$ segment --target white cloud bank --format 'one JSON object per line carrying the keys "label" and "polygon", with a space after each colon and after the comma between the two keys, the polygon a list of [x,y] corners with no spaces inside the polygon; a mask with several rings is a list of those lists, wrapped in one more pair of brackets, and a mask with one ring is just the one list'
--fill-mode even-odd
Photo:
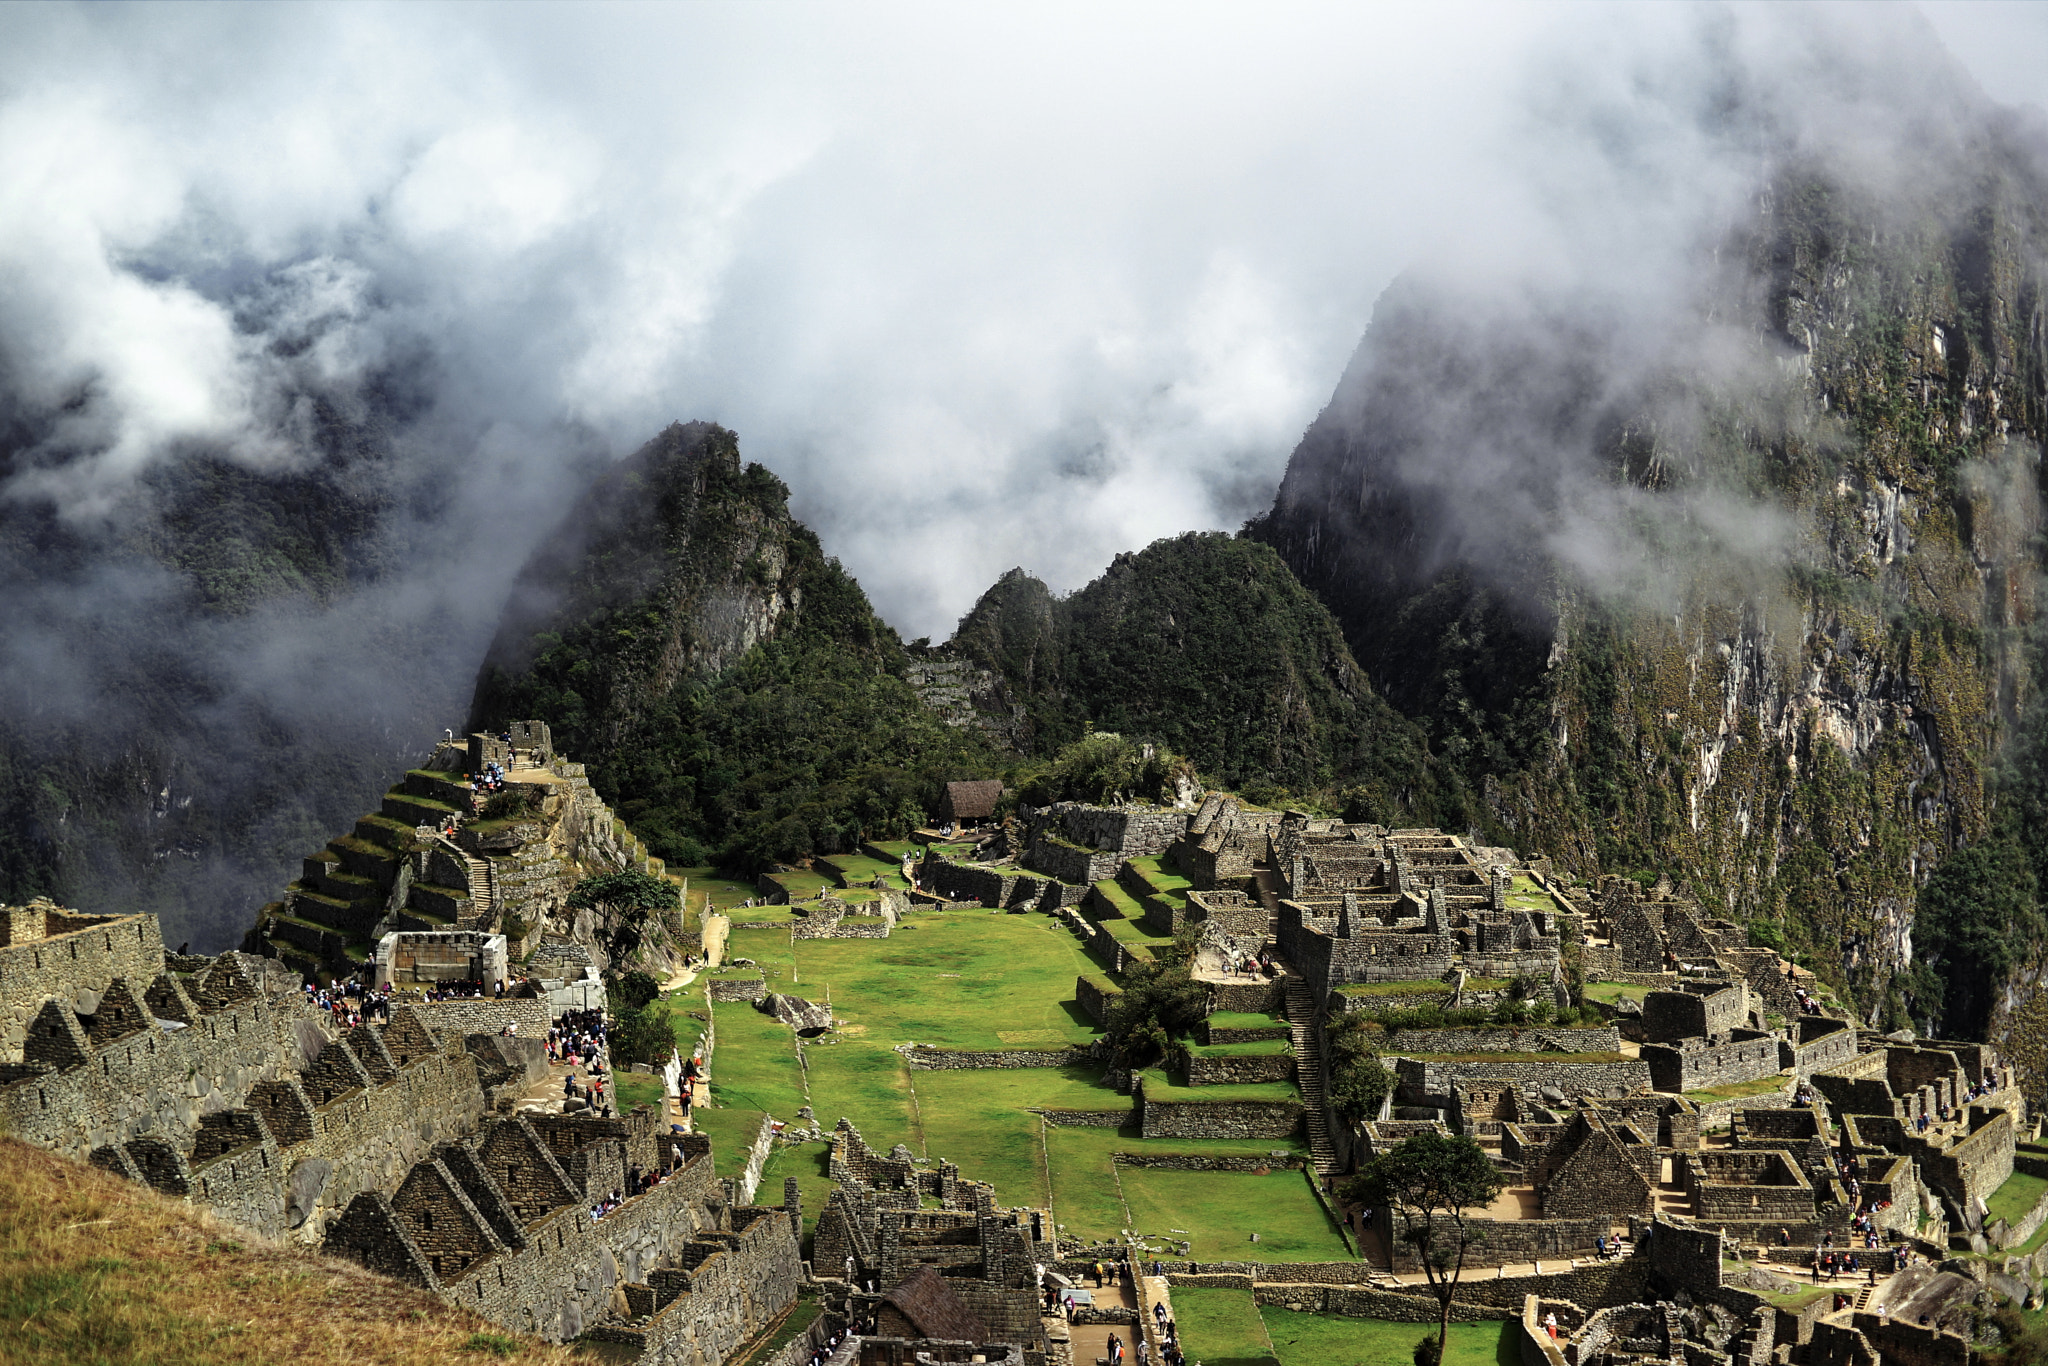
{"label": "white cloud bank", "polygon": [[[1598,130],[1555,118],[1555,104],[1683,58],[1701,10],[1606,6],[757,6],[6,7],[0,25],[0,388],[35,449],[17,455],[7,495],[54,500],[78,526],[109,514],[148,466],[203,447],[261,467],[305,458],[305,393],[337,397],[398,365],[432,398],[402,444],[419,469],[457,489],[448,512],[461,592],[477,611],[600,454],[624,454],[672,418],[718,420],[794,487],[796,504],[905,634],[941,637],[997,572],[1019,563],[1070,590],[1121,551],[1191,527],[1233,526],[1265,505],[1297,435],[1326,400],[1378,293],[1399,268],[1443,247],[1548,251],[1540,222],[1558,195],[1624,194]],[[1637,222],[1695,209],[1711,181],[1665,185],[1665,204],[1614,204]],[[1962,7],[1953,28],[1983,51],[2003,8]],[[2042,27],[2015,14],[2015,41],[2042,48]]]}

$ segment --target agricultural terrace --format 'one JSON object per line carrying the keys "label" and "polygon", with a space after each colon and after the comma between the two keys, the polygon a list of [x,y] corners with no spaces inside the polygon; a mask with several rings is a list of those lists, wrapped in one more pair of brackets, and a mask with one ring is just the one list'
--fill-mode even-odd
{"label": "agricultural terrace", "polygon": [[[1404,1363],[1410,1361],[1417,1340],[1435,1333],[1436,1325],[1298,1312],[1256,1304],[1249,1290],[1175,1287],[1173,1303],[1186,1356],[1210,1366],[1351,1366],[1355,1363]],[[1443,1366],[1488,1366],[1520,1360],[1510,1322],[1497,1320],[1452,1324]]]}
{"label": "agricultural terrace", "polygon": [[[904,1043],[962,1050],[1057,1050],[1094,1043],[1100,1032],[1074,998],[1076,977],[1101,970],[1066,926],[1046,916],[967,909],[907,915],[887,939],[793,939],[788,906],[733,909],[729,961],[710,980],[764,979],[769,990],[831,1004],[837,1028],[807,1040],[746,1001],[707,1002],[702,983],[664,998],[676,1015],[711,1012],[717,1035],[710,1066],[712,1104],[697,1111],[698,1126],[715,1137],[720,1171],[738,1172],[764,1113],[791,1123],[806,1104],[827,1133],[843,1115],[880,1151],[902,1143],[918,1156],[958,1163],[964,1175],[993,1183],[1003,1204],[1048,1207],[1071,1236],[1112,1238],[1126,1228],[1155,1233],[1184,1229],[1196,1258],[1240,1256],[1257,1232],[1262,1260],[1346,1260],[1352,1255],[1302,1173],[1286,1161],[1306,1154],[1297,1140],[1142,1139],[1133,1100],[1103,1083],[1101,1067],[1078,1055],[1074,1065],[914,1071],[896,1049]],[[764,1182],[799,1179],[809,1233],[830,1192],[827,1142],[778,1145],[763,1172]],[[1126,1165],[1117,1155],[1184,1153],[1274,1157],[1272,1166],[1240,1172],[1184,1172]],[[1292,1085],[1191,1089],[1156,1071],[1146,1081],[1177,1100],[1299,1099]],[[1112,1118],[1108,1127],[1051,1123],[1047,1110],[1098,1112]]]}

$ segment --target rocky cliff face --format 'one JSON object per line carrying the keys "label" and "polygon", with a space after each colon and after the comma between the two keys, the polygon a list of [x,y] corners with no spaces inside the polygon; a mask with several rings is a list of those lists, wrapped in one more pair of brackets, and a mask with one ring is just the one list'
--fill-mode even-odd
{"label": "rocky cliff face", "polygon": [[2048,331],[2041,304],[2048,201],[2037,141],[1987,116],[1901,188],[1789,162],[1752,196],[1745,221],[1714,244],[1676,309],[1646,320],[1531,291],[1512,324],[1458,291],[1410,281],[1389,292],[1332,402],[1295,452],[1271,513],[1253,527],[1333,609],[1364,669],[1486,793],[1485,823],[1502,839],[1550,853],[1576,872],[1677,868],[1706,902],[1803,952],[1858,995],[1875,1019],[1899,1020],[1915,889],[1946,854],[1991,832],[2001,797],[1993,766],[2034,700],[2029,636],[2038,603],[2040,468]]}

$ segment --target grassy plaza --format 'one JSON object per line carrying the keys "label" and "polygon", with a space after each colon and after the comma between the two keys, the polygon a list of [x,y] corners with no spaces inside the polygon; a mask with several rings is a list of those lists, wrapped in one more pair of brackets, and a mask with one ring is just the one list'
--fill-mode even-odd
{"label": "grassy plaza", "polygon": [[[1179,1287],[1172,1296],[1187,1357],[1210,1366],[1370,1366],[1409,1362],[1417,1340],[1435,1334],[1435,1325],[1309,1313],[1256,1305],[1247,1290]],[[1518,1366],[1519,1359],[1511,1324],[1503,1320],[1451,1324],[1444,1366]]]}
{"label": "grassy plaza", "polygon": [[[1092,1043],[1100,1032],[1074,999],[1076,977],[1102,970],[1068,929],[1051,917],[967,909],[906,916],[887,940],[795,940],[789,907],[738,908],[728,954],[752,963],[718,970],[712,980],[765,979],[769,990],[831,1003],[837,1027],[806,1041],[747,1001],[715,1002],[710,1104],[696,1110],[698,1128],[714,1136],[720,1173],[737,1172],[764,1113],[789,1122],[807,1104],[825,1132],[846,1116],[877,1151],[903,1144],[916,1156],[957,1163],[965,1176],[994,1183],[1001,1204],[1049,1207],[1070,1236],[1113,1239],[1126,1227],[1159,1236],[1184,1228],[1198,1258],[1256,1255],[1263,1260],[1344,1261],[1351,1255],[1300,1170],[1284,1165],[1304,1152],[1299,1140],[1143,1139],[1138,1133],[1133,1098],[1104,1085],[1098,1064],[990,1069],[911,1069],[897,1047],[907,1043],[962,1050],[1055,1049]],[[777,1146],[763,1172],[764,1198],[775,1198],[785,1177],[797,1177],[811,1228],[830,1193],[826,1143]],[[1121,1164],[1118,1153],[1278,1156],[1266,1172],[1184,1172]],[[1147,1088],[1174,1101],[1299,1100],[1292,1084],[1189,1088],[1163,1072],[1147,1073]],[[1101,1111],[1115,1127],[1049,1124],[1043,1110]],[[1203,1050],[1224,1056],[1285,1051],[1279,1041]],[[685,992],[669,997],[672,1012],[705,1011],[704,998]],[[1268,1015],[1229,1023],[1275,1024]]]}

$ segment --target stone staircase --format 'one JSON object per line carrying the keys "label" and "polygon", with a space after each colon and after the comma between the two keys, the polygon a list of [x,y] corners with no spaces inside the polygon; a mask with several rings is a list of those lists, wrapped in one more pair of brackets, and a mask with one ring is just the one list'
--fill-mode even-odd
{"label": "stone staircase", "polygon": [[1316,1007],[1312,993],[1301,979],[1290,976],[1284,980],[1286,1007],[1296,1061],[1297,1079],[1302,1096],[1312,1160],[1318,1176],[1332,1176],[1338,1173],[1336,1153],[1330,1134],[1322,1060],[1314,1038]]}
{"label": "stone staircase", "polygon": [[481,927],[488,924],[495,908],[495,900],[493,880],[488,862],[484,859],[464,852],[463,857],[467,871],[467,884],[470,896],[470,909],[459,927],[465,929]]}

